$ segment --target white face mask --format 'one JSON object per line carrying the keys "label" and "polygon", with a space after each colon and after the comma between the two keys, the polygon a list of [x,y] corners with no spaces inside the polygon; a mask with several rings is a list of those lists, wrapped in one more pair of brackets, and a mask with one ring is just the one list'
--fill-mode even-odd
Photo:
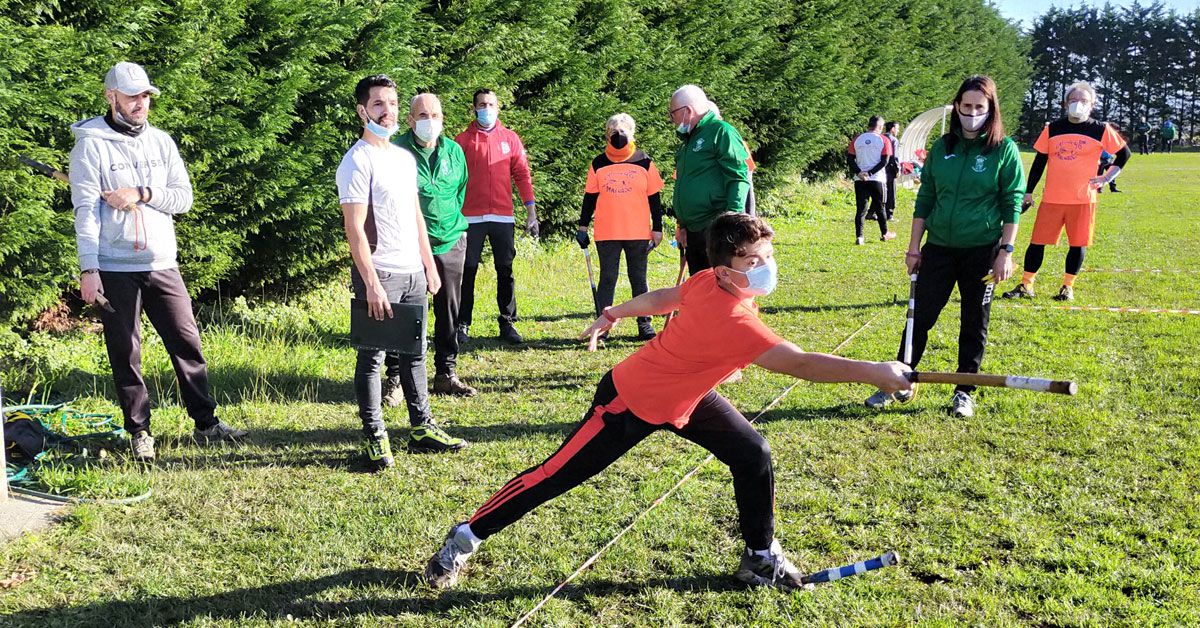
{"label": "white face mask", "polygon": [[414,128],[414,132],[418,139],[425,143],[430,143],[436,140],[442,132],[443,128],[443,124],[441,120],[429,119],[420,119],[415,122]]}
{"label": "white face mask", "polygon": [[960,123],[964,131],[973,133],[977,132],[982,128],[988,117],[987,113],[973,116],[960,113],[958,113]]}
{"label": "white face mask", "polygon": [[1092,108],[1086,103],[1079,101],[1073,101],[1068,104],[1067,109],[1068,117],[1074,121],[1082,121],[1088,118]]}

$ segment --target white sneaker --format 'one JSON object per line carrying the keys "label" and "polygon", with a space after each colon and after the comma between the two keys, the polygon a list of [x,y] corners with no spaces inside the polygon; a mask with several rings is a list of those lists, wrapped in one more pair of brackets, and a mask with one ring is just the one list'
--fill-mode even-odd
{"label": "white sneaker", "polygon": [[785,556],[778,541],[773,540],[765,556],[747,548],[742,554],[739,568],[735,575],[738,580],[756,586],[768,586],[788,590],[810,590],[814,588],[812,584],[802,583],[802,574]]}
{"label": "white sneaker", "polygon": [[235,441],[246,436],[249,432],[232,427],[222,421],[218,421],[218,423],[207,429],[202,429],[196,428],[193,432],[193,437],[196,441],[204,443],[219,442],[223,441],[230,442]]}
{"label": "white sneaker", "polygon": [[131,439],[131,446],[133,458],[136,462],[148,463],[153,462],[156,456],[155,451],[155,442],[152,436],[145,430],[135,433]]}
{"label": "white sneaker", "polygon": [[956,391],[951,400],[950,413],[954,416],[960,418],[969,418],[974,416],[974,402],[970,395],[961,391]]}
{"label": "white sneaker", "polygon": [[880,410],[891,404],[895,400],[893,395],[880,390],[876,390],[878,391],[865,400],[864,405],[869,408]]}
{"label": "white sneaker", "polygon": [[858,245],[863,245],[865,241],[863,237],[857,237],[856,240],[855,244]]}
{"label": "white sneaker", "polygon": [[477,550],[482,541],[475,539],[467,533],[467,522],[462,522],[452,527],[448,533],[443,545],[428,561],[424,571],[424,577],[429,585],[441,589],[449,588],[455,585],[462,568],[471,555]]}

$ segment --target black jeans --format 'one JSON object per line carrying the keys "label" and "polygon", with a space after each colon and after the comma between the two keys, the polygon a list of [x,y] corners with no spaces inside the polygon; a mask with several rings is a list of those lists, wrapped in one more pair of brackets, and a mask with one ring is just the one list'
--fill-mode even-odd
{"label": "black jeans", "polygon": [[[620,273],[620,263],[621,253],[624,252],[632,296],[636,297],[648,291],[647,276],[647,262],[650,242],[646,240],[606,240],[596,242],[599,261],[599,272],[597,314],[604,308],[612,305],[615,289]],[[650,322],[651,317],[638,317],[638,322]]]}
{"label": "black jeans", "polygon": [[689,276],[711,267],[707,251],[707,229],[699,231],[693,231],[686,228],[686,240],[685,253],[688,271]]}
{"label": "black jeans", "polygon": [[[951,248],[928,243],[922,248],[922,257],[916,286],[911,366],[915,369],[922,357],[927,344],[928,335],[957,285],[961,297],[957,373],[978,373],[983,358],[986,343],[994,283],[981,280],[990,273],[999,249],[998,243],[970,248]],[[903,332],[896,360],[903,360],[904,348]],[[969,393],[974,391],[975,386],[959,385],[956,390]]]}
{"label": "black jeans", "polygon": [[472,530],[479,538],[486,538],[510,525],[541,504],[581,484],[604,469],[653,432],[666,429],[704,448],[729,467],[732,474],[741,534],[749,549],[760,550],[768,548],[774,536],[774,482],[770,448],[767,442],[727,400],[712,390],[700,402],[683,428],[647,423],[628,410],[617,394],[610,371],[599,382],[593,401],[582,421],[554,454],[545,461],[516,476],[479,508],[469,521]]}
{"label": "black jeans", "polygon": [[[433,296],[434,325],[433,340],[435,351],[435,373],[440,374],[451,374],[455,372],[457,355],[459,351],[457,331],[462,290],[462,283],[466,246],[465,233],[448,252],[434,256],[434,262],[442,282],[440,291]],[[400,354],[388,353],[385,360],[386,374],[388,378],[400,377],[401,359]]]}
{"label": "black jeans", "polygon": [[199,331],[192,311],[190,297],[178,269],[139,272],[99,272],[103,291],[115,312],[100,310],[105,342],[118,398],[124,418],[124,428],[131,434],[150,430],[150,408],[148,394],[141,370],[141,315],[143,311],[160,336],[169,355],[179,384],[179,392],[188,413],[200,430],[210,428],[218,422],[214,414],[217,405],[211,394],[206,362],[201,351]]}
{"label": "black jeans", "polygon": [[517,308],[515,294],[515,282],[512,272],[512,267],[516,252],[514,239],[515,225],[511,223],[484,222],[472,224],[468,226],[465,260],[462,277],[461,305],[459,325],[465,327],[471,326],[474,303],[475,279],[482,256],[485,239],[491,242],[494,266],[497,276],[497,291],[496,298],[500,321],[511,323],[517,321]]}
{"label": "black jeans", "polygon": [[871,212],[875,214],[879,225],[881,237],[887,233],[887,214],[882,208],[884,189],[884,183],[877,181],[867,181],[855,180],[854,184],[856,207],[855,221],[856,237],[863,237],[865,218],[868,211],[868,203]]}
{"label": "black jeans", "polygon": [[[385,351],[358,349],[354,378],[354,386],[364,433],[368,435],[376,434],[385,430],[381,405],[381,391],[380,372],[385,356]],[[431,422],[427,377],[423,353],[418,355],[399,355],[399,374],[411,426],[417,426]],[[424,272],[405,274],[376,270],[377,275],[391,303],[427,304],[427,286]],[[355,298],[366,299],[366,285],[355,266],[350,273]]]}

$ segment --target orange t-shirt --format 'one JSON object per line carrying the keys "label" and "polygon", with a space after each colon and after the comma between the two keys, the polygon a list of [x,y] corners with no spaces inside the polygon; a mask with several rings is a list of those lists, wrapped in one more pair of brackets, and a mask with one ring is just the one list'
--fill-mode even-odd
{"label": "orange t-shirt", "polygon": [[637,150],[629,160],[615,163],[603,154],[594,159],[588,171],[585,193],[597,195],[593,236],[596,241],[615,240],[649,240],[651,236],[651,218],[649,197],[660,192],[664,184],[656,167],[645,153]]}
{"label": "orange t-shirt", "polygon": [[1034,145],[1036,151],[1047,155],[1046,177],[1042,201],[1057,204],[1094,204],[1097,199],[1096,191],[1091,189],[1089,183],[1097,174],[1101,153],[1106,151],[1114,155],[1127,145],[1110,125],[1090,119],[1080,123],[1074,123],[1066,119],[1060,119],[1045,126]]}
{"label": "orange t-shirt", "polygon": [[700,400],[717,385],[738,369],[746,367],[771,348],[784,341],[759,319],[757,307],[753,301],[740,299],[718,286],[713,268],[692,275],[680,288],[681,302],[678,314],[661,333],[613,369],[614,383],[620,397],[635,415],[651,424],[670,424],[683,428]]}

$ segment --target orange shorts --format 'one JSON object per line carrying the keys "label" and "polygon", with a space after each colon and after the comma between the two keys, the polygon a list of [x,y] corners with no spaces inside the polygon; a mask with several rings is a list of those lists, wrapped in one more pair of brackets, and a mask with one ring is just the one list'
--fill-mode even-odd
{"label": "orange shorts", "polygon": [[1095,203],[1077,204],[1064,204],[1041,202],[1038,207],[1031,238],[1031,244],[1044,245],[1057,245],[1063,226],[1066,226],[1068,244],[1073,247],[1090,246],[1093,240],[1096,208]]}

